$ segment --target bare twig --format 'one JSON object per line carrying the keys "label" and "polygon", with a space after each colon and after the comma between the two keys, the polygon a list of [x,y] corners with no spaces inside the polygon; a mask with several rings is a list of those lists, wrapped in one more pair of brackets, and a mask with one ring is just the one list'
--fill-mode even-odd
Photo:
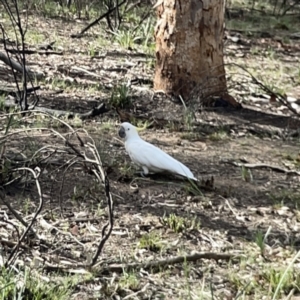
{"label": "bare twig", "polygon": [[13,214],[16,219],[26,227],[28,227],[28,225],[23,219],[14,209],[10,204],[10,203],[5,200],[5,195],[2,195],[2,193],[0,193],[0,197],[2,201],[7,207],[12,214]]}
{"label": "bare twig", "polygon": [[69,160],[68,166],[66,168],[63,173],[63,177],[62,179],[60,188],[59,193],[59,203],[61,215],[62,216],[63,209],[62,204],[62,193],[65,181],[65,176],[67,172],[74,164],[78,163],[78,161],[77,160],[73,160],[76,158],[71,158],[73,159]]}
{"label": "bare twig", "polygon": [[40,174],[40,170],[41,169],[37,168],[34,170],[30,168],[25,167],[19,168],[12,170],[16,172],[21,171],[25,171],[30,172],[33,176],[36,182],[37,191],[39,196],[39,204],[38,208],[33,217],[30,223],[25,230],[19,240],[17,245],[13,248],[8,259],[7,260],[5,264],[5,268],[6,267],[10,266],[15,259],[16,255],[18,249],[20,244],[21,244],[33,225],[37,217],[40,213],[42,209],[44,203],[41,189],[40,184],[38,179]]}
{"label": "bare twig", "polygon": [[102,238],[98,246],[98,248],[91,261],[89,267],[94,266],[98,258],[101,253],[106,242],[110,236],[113,228],[114,218],[113,213],[114,205],[112,197],[110,191],[110,187],[108,177],[103,169],[101,159],[99,154],[94,144],[88,143],[86,146],[91,150],[94,156],[94,160],[90,159],[85,155],[85,160],[94,164],[95,168],[93,171],[95,175],[99,181],[104,183],[106,199],[107,199],[108,213],[108,222],[103,226],[102,231]]}
{"label": "bare twig", "polygon": [[134,298],[132,297],[136,297],[140,294],[143,293],[148,289],[146,288],[150,285],[149,282],[148,282],[143,288],[138,291],[134,293],[130,294],[123,298],[123,300],[130,299]]}
{"label": "bare twig", "polygon": [[72,38],[78,38],[82,37],[85,32],[89,30],[89,29],[95,25],[101,20],[105,18],[109,15],[116,9],[123,5],[127,0],[125,0],[123,1],[111,9],[110,9],[105,13],[88,25],[83,29],[82,29],[80,33],[76,34],[72,34],[71,37]]}

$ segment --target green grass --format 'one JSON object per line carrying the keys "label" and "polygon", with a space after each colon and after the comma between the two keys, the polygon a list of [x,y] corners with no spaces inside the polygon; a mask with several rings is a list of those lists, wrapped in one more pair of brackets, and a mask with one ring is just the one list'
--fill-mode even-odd
{"label": "green grass", "polygon": [[167,226],[175,232],[178,233],[188,230],[197,229],[201,228],[200,227],[200,221],[195,217],[189,216],[185,217],[177,216],[178,215],[172,213],[168,216],[163,217],[161,221],[163,225]]}
{"label": "green grass", "polygon": [[138,246],[141,249],[146,249],[155,252],[161,251],[162,250],[164,245],[163,241],[161,237],[157,232],[153,231],[145,234],[139,239]]}
{"label": "green grass", "polygon": [[229,275],[229,280],[235,285],[237,290],[236,294],[240,295],[241,299],[263,299],[259,297],[267,297],[267,299],[285,299],[292,289],[295,293],[299,292],[299,286],[300,280],[298,274],[297,276],[298,271],[294,269],[289,269],[281,267],[277,268],[266,264],[260,272],[251,272],[250,270],[242,272],[233,273]]}
{"label": "green grass", "polygon": [[221,141],[229,139],[229,135],[227,131],[221,129],[209,135],[209,139],[212,141]]}
{"label": "green grass", "polygon": [[66,278],[61,282],[49,282],[46,280],[44,280],[40,277],[35,276],[35,272],[30,270],[30,269],[26,267],[25,272],[14,273],[16,272],[2,268],[0,276],[0,299],[19,299],[42,300],[65,300],[69,299],[72,290],[73,284],[71,278]]}
{"label": "green grass", "polygon": [[130,289],[134,291],[138,290],[140,285],[140,282],[137,276],[137,274],[133,273],[134,272],[128,273],[124,272],[121,277],[119,281],[120,286],[124,289]]}
{"label": "green grass", "polygon": [[114,36],[114,41],[118,43],[121,47],[128,49],[134,49],[136,45],[142,38],[143,37],[138,36],[133,32],[129,30],[119,30],[116,32],[112,32],[112,33]]}
{"label": "green grass", "polygon": [[132,99],[130,93],[130,88],[127,84],[123,83],[122,84],[116,85],[115,85],[111,94],[110,100],[109,103],[114,107],[123,108],[130,107],[132,104]]}
{"label": "green grass", "polygon": [[275,208],[279,208],[283,206],[287,206],[292,207],[298,210],[300,209],[300,192],[297,190],[286,189],[282,189],[277,191],[271,192],[268,194],[269,198],[273,201],[273,204]]}
{"label": "green grass", "polygon": [[241,173],[242,179],[246,182],[251,182],[253,181],[253,177],[252,173],[250,169],[243,166],[241,168]]}

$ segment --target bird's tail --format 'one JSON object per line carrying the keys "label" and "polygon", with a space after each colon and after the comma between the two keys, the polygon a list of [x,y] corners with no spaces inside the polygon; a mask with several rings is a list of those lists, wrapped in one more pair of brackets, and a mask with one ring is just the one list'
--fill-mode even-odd
{"label": "bird's tail", "polygon": [[179,175],[181,175],[190,179],[197,181],[197,180],[189,168],[182,164],[180,166],[181,171],[180,169]]}

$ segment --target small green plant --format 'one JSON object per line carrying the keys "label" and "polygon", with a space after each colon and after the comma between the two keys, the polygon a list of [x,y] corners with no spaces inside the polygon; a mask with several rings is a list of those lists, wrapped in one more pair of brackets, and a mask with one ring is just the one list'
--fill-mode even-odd
{"label": "small green plant", "polygon": [[194,119],[195,121],[195,112],[190,108],[188,108],[184,110],[184,116],[183,114],[184,123],[187,128],[188,131],[192,130],[193,126],[192,127],[193,123]]}
{"label": "small green plant", "polygon": [[123,162],[120,167],[119,170],[122,176],[126,176],[130,177],[134,175],[135,169],[131,166],[133,165],[129,162]]}
{"label": "small green plant", "polygon": [[82,202],[80,201],[84,200],[87,196],[86,190],[82,189],[76,185],[75,185],[73,189],[73,194],[71,196],[71,201],[75,203]]}
{"label": "small green plant", "polygon": [[188,263],[185,258],[184,263],[184,265],[183,265],[185,280],[186,280],[187,292],[188,299],[192,299],[191,293],[190,278],[190,267]]}
{"label": "small green plant", "polygon": [[[252,278],[246,277],[248,278],[242,278],[244,277],[239,274],[234,272],[229,275],[229,280],[235,287],[239,292],[238,291],[237,295],[245,297],[246,295],[253,294],[255,290],[258,290],[256,282]],[[241,297],[241,299],[245,299],[242,297]],[[238,299],[238,297],[235,298]]]}
{"label": "small green plant", "polygon": [[246,182],[251,182],[253,181],[253,177],[252,173],[250,169],[245,167],[246,166],[242,166],[241,169],[241,173],[242,179]]}
{"label": "small green plant", "polygon": [[[114,124],[110,122],[103,122],[103,124],[102,122],[98,128],[100,131],[107,132],[107,133],[114,129]],[[103,145],[102,141],[99,143],[99,147]]]}
{"label": "small green plant", "polygon": [[26,34],[26,42],[33,44],[39,44],[45,41],[45,37],[44,35],[39,33],[39,32],[33,30],[31,31],[29,30]]}
{"label": "small green plant", "polygon": [[228,139],[228,134],[225,130],[221,129],[209,135],[209,139],[212,141],[219,141]]}
{"label": "small green plant", "polygon": [[119,282],[121,287],[125,289],[130,289],[135,291],[139,289],[139,286],[140,284],[136,274],[134,273],[128,273],[124,272],[121,277]]}
{"label": "small green plant", "polygon": [[298,154],[286,154],[282,155],[282,157],[287,163],[292,164],[297,167],[300,167],[300,153],[296,153]]}
{"label": "small green plant", "polygon": [[265,239],[264,234],[260,231],[258,231],[255,236],[255,242],[260,249],[262,255],[264,253],[265,247]]}
{"label": "small green plant", "polygon": [[274,59],[276,59],[276,50],[275,52],[274,48],[271,47],[269,48],[265,51],[265,56],[273,60]]}
{"label": "small green plant", "polygon": [[299,279],[297,281],[296,276],[297,276],[295,271],[291,270],[285,273],[285,269],[279,269],[272,267],[268,268],[267,268],[263,271],[262,276],[266,281],[268,283],[271,290],[273,294],[280,284],[280,291],[283,292],[287,292],[292,288],[293,288],[296,283]]}
{"label": "small green plant", "polygon": [[13,271],[2,268],[0,276],[0,299],[30,299],[37,300],[41,299],[46,300],[65,300],[70,299],[71,288],[74,283],[69,282],[61,283],[52,283],[46,282],[41,279],[35,278],[30,269],[26,268],[25,272],[20,272],[16,273]]}
{"label": "small green plant", "polygon": [[192,128],[192,123],[195,118],[195,113],[192,107],[187,107],[187,106],[183,98],[181,96],[179,97],[182,103],[184,108],[183,119],[184,124],[187,126],[188,130],[191,130]]}
{"label": "small green plant", "polygon": [[114,40],[122,47],[129,49],[133,49],[135,48],[135,44],[142,39],[140,36],[136,36],[136,34],[134,31],[130,30],[119,30],[116,32],[111,32],[114,36]]}
{"label": "small green plant", "polygon": [[187,194],[195,196],[199,196],[203,197],[204,200],[204,196],[203,194],[199,188],[193,181],[188,181],[190,182],[186,182],[188,183],[184,185],[184,189],[186,193]]}
{"label": "small green plant", "polygon": [[291,204],[293,205],[295,209],[299,210],[300,208],[300,193],[296,190],[285,189],[281,189],[281,190],[274,192],[268,193],[269,198],[272,200],[274,204],[273,204],[275,208],[279,208],[285,205],[287,205],[291,206]]}
{"label": "small green plant", "polygon": [[143,22],[141,26],[139,27],[140,29],[140,36],[143,37],[142,44],[143,48],[145,52],[150,54],[154,54],[154,52],[156,45],[153,39],[154,33],[153,19],[152,18],[148,18],[146,23]]}
{"label": "small green plant", "polygon": [[24,213],[26,215],[30,214],[28,213],[31,212],[31,200],[30,198],[26,198],[23,203]]}
{"label": "small green plant", "polygon": [[[152,58],[148,58],[146,63],[147,65],[150,69],[154,69],[156,64],[155,60]],[[300,70],[299,72],[299,79],[300,77]],[[153,51],[154,53],[155,49],[155,47]]]}
{"label": "small green plant", "polygon": [[109,101],[112,106],[117,107],[123,108],[131,106],[132,102],[132,100],[130,96],[130,88],[129,86],[125,84],[121,84],[114,87],[111,96],[110,101]]}
{"label": "small green plant", "polygon": [[94,44],[90,44],[88,50],[88,55],[92,57],[94,57],[96,52],[95,47],[95,45]]}
{"label": "small green plant", "polygon": [[184,231],[186,228],[186,223],[184,218],[176,215],[175,214],[171,214],[167,217],[163,217],[163,223],[166,225],[175,232],[178,233]]}
{"label": "small green plant", "polygon": [[0,111],[4,111],[5,109],[5,95],[0,95]]}
{"label": "small green plant", "polygon": [[161,250],[163,246],[163,243],[161,237],[156,232],[152,231],[152,232],[144,234],[140,239],[138,244],[139,248],[144,249],[145,249],[156,252]]}
{"label": "small green plant", "polygon": [[169,216],[165,217],[162,218],[162,223],[167,226],[175,232],[177,233],[182,232],[188,229],[199,229],[200,227],[200,223],[197,219],[197,217],[190,218],[188,217],[181,217],[174,214],[170,214]]}
{"label": "small green plant", "polygon": [[201,140],[202,136],[198,133],[192,132],[187,132],[182,134],[181,133],[180,138],[183,139],[191,141],[197,141]]}
{"label": "small green plant", "polygon": [[250,53],[253,55],[260,55],[261,51],[259,47],[253,46],[250,48]]}

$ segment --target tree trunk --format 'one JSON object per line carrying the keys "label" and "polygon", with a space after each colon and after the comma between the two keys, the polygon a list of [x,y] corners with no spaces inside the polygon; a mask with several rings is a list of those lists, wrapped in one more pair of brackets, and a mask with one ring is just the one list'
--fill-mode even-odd
{"label": "tree trunk", "polygon": [[178,96],[180,95],[187,101],[196,94],[202,102],[209,96],[226,94],[227,90],[225,72],[223,60],[223,44],[225,0],[163,0],[161,4],[157,6],[158,21],[155,29],[156,47],[156,65],[154,83],[154,90],[162,90],[169,94]]}

